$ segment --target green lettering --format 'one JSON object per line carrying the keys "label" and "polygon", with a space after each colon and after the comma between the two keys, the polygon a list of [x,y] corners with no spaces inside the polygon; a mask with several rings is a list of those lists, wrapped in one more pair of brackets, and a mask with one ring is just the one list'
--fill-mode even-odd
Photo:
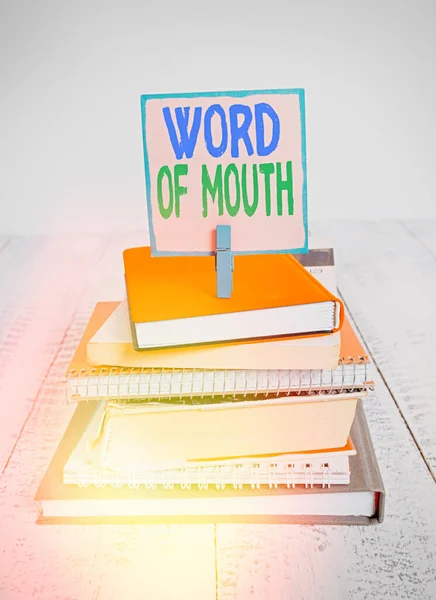
{"label": "green lettering", "polygon": [[[171,172],[168,166],[163,166],[159,171],[157,177],[157,187],[158,205],[161,216],[165,219],[167,219],[171,216],[173,209],[173,192],[172,179]],[[162,188],[162,183],[164,176],[168,179],[169,199],[168,207],[164,207],[164,202]]]}
{"label": "green lettering", "polygon": [[175,214],[177,218],[180,217],[180,196],[187,194],[187,187],[179,185],[179,177],[184,176],[188,174],[188,164],[176,164],[174,168],[174,184],[175,206]]}
{"label": "green lettering", "polygon": [[247,216],[251,217],[255,212],[257,208],[258,204],[258,180],[257,165],[253,164],[252,168],[253,174],[253,203],[250,205],[248,198],[247,189],[247,177],[246,172],[247,168],[246,164],[242,164],[242,176],[241,183],[243,203],[245,212]]}
{"label": "green lettering", "polygon": [[276,186],[277,194],[277,211],[279,216],[281,216],[283,211],[282,206],[282,195],[283,191],[287,191],[288,207],[288,215],[293,215],[294,211],[293,186],[293,182],[292,161],[286,161],[286,173],[287,179],[285,180],[282,179],[282,167],[281,163],[276,163],[277,173],[277,182]]}
{"label": "green lettering", "polygon": [[[227,167],[224,174],[224,194],[227,212],[228,212],[229,216],[234,217],[237,215],[240,207],[240,190],[239,173],[236,164],[230,163]],[[234,206],[232,205],[230,195],[230,178],[231,174],[233,174],[235,181],[236,197]]]}
{"label": "green lettering", "polygon": [[266,212],[266,216],[271,216],[271,183],[270,178],[274,171],[274,163],[264,163],[259,166],[260,172],[264,175],[265,189],[265,198]]}
{"label": "green lettering", "polygon": [[203,208],[202,215],[205,219],[208,215],[207,196],[208,192],[211,196],[214,203],[216,194],[218,198],[218,213],[220,216],[224,214],[223,200],[222,177],[222,165],[217,166],[213,183],[211,182],[207,168],[207,165],[203,164],[202,167],[202,198]]}

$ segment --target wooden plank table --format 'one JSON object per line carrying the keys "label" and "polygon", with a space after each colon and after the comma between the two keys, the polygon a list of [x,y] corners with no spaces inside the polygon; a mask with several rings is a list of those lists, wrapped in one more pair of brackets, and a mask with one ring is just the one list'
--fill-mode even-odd
{"label": "wooden plank table", "polygon": [[386,521],[380,526],[362,528],[255,525],[125,526],[37,526],[34,494],[75,407],[65,405],[62,376],[96,300],[118,300],[124,295],[121,250],[147,241],[144,234],[91,235],[9,238],[0,236],[0,600],[31,598],[48,600],[127,599],[285,599],[436,598],[436,361],[433,347],[436,340],[435,298],[436,292],[436,221],[402,223],[390,221],[321,223],[312,229],[329,235],[335,245],[339,288],[352,320],[375,364],[376,391],[364,403],[387,492]]}

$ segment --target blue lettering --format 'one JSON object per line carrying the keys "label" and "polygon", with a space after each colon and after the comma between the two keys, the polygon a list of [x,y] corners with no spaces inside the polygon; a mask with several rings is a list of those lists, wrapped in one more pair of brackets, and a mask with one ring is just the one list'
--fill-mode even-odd
{"label": "blue lettering", "polygon": [[[266,103],[260,103],[255,105],[255,115],[256,137],[256,148],[258,156],[267,156],[273,152],[277,147],[280,136],[280,121],[278,115],[270,105]],[[263,115],[265,114],[270,117],[272,124],[272,137],[269,145],[265,145],[265,131]]]}
{"label": "blue lettering", "polygon": [[[207,109],[204,116],[204,136],[207,150],[211,156],[217,158],[223,155],[227,147],[228,139],[228,131],[225,112],[223,108],[218,104],[214,104]],[[214,146],[212,136],[212,129],[211,124],[212,118],[215,114],[219,115],[221,122],[222,137],[219,146]]]}
{"label": "blue lettering", "polygon": [[201,107],[195,107],[193,121],[190,133],[188,130],[190,107],[182,108],[178,106],[175,110],[175,114],[179,133],[179,137],[177,135],[169,107],[164,107],[162,110],[172,146],[177,159],[180,160],[185,156],[188,158],[192,158],[197,141],[201,120],[201,115],[202,111]]}
{"label": "blue lettering", "polygon": [[[251,110],[247,105],[235,104],[229,107],[230,126],[231,134],[231,155],[234,159],[239,157],[239,140],[243,140],[245,144],[248,156],[251,156],[254,152],[252,144],[248,133],[248,129],[252,121],[252,115]],[[241,124],[238,124],[238,115],[242,114],[244,118]]]}

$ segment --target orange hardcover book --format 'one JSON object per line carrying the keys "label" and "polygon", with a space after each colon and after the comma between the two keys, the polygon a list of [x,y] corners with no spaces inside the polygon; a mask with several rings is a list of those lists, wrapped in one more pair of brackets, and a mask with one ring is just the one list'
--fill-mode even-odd
{"label": "orange hardcover book", "polygon": [[215,256],[191,257],[152,257],[150,247],[140,247],[126,250],[123,254],[127,295],[135,349],[166,347],[222,342],[236,340],[336,332],[342,325],[344,312],[342,302],[313,277],[295,258],[287,254],[255,255],[234,255],[233,291],[230,299],[221,299],[216,296]]}

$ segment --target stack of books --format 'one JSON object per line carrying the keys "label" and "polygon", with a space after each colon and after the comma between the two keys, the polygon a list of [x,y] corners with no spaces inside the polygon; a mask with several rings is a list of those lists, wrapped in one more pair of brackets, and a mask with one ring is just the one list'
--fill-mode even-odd
{"label": "stack of books", "polygon": [[309,254],[296,256],[282,254],[234,256],[234,290],[230,299],[216,299],[214,257],[152,257],[149,248],[135,248],[124,251],[126,299],[120,302],[101,302],[96,306],[67,372],[67,398],[78,405],[36,496],[41,505],[40,522],[132,521],[200,522],[272,522],[366,524],[383,520],[384,490],[363,409],[363,399],[372,385],[369,360],[345,315],[342,301],[337,297],[333,249],[313,242]]}

